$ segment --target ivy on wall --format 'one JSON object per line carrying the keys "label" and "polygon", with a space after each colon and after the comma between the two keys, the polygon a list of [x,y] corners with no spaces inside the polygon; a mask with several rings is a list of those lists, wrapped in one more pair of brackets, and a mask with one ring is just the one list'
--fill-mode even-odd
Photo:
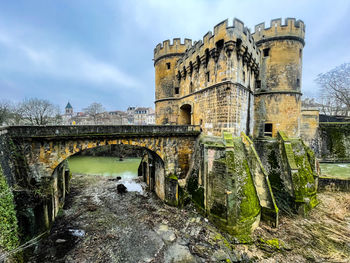
{"label": "ivy on wall", "polygon": [[6,250],[10,250],[15,248],[19,245],[18,234],[18,227],[15,209],[14,203],[14,199],[13,194],[6,181],[0,166],[0,247]]}

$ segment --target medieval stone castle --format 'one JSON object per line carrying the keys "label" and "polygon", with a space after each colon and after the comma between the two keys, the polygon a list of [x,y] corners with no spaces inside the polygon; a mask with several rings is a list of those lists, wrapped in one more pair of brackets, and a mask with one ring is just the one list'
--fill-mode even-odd
{"label": "medieval stone castle", "polygon": [[303,21],[288,17],[283,25],[281,19],[273,19],[267,28],[264,23],[255,26],[255,32],[251,33],[240,20],[234,19],[231,26],[227,19],[215,26],[213,31],[204,35],[203,39],[192,43],[191,39],[185,39],[184,44],[176,37],[171,44],[169,40],[157,45],[154,51],[156,120],[156,124],[200,125],[204,134],[221,136],[222,131],[229,132],[238,137],[243,132],[254,137],[269,136],[275,137],[278,130],[283,131],[290,137],[299,137],[301,130],[301,90],[302,54],[304,43],[305,27]]}

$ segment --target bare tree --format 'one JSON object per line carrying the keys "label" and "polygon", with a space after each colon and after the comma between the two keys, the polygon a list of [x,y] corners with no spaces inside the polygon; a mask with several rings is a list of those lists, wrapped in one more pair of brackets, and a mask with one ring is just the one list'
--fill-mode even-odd
{"label": "bare tree", "polygon": [[18,115],[25,124],[38,125],[59,124],[61,119],[60,114],[59,107],[46,100],[35,98],[29,98],[31,99],[26,99],[20,104],[15,113]]}
{"label": "bare tree", "polygon": [[324,103],[324,104],[329,105],[330,110],[331,108],[332,115],[348,115],[350,112],[350,63],[345,63],[333,69],[328,72],[319,74],[316,81],[321,87],[321,91]]}
{"label": "bare tree", "polygon": [[103,108],[102,104],[94,102],[95,103],[90,104],[87,108],[83,109],[83,111],[93,118],[94,123],[97,124],[99,115],[105,111],[104,106]]}
{"label": "bare tree", "polygon": [[7,100],[4,100],[0,101],[0,126],[8,124],[9,120],[11,116],[11,106],[10,102],[6,101]]}

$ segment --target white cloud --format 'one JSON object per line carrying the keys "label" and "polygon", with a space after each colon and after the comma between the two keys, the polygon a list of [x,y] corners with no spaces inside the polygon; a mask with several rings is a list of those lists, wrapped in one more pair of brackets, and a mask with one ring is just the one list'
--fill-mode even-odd
{"label": "white cloud", "polygon": [[17,57],[12,57],[11,65],[0,61],[0,65],[3,70],[7,67],[11,67],[26,74],[31,73],[39,74],[47,77],[58,78],[61,80],[74,81],[99,85],[103,85],[102,89],[115,89],[119,86],[138,89],[141,85],[137,78],[124,72],[116,65],[105,62],[80,49],[74,48],[69,49],[53,44],[49,46],[36,42],[35,46],[30,46],[21,39],[14,37],[0,29],[0,44],[6,49],[12,52]]}

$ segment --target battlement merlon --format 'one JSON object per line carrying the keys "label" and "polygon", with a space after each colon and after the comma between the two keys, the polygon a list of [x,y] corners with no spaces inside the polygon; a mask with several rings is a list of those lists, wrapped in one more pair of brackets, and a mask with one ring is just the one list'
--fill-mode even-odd
{"label": "battlement merlon", "polygon": [[182,58],[178,62],[178,66],[181,65],[181,69],[183,66],[188,67],[190,62],[195,63],[197,55],[200,58],[205,56],[206,49],[207,50],[211,51],[216,49],[218,41],[224,40],[224,45],[230,49],[232,48],[239,52],[238,49],[241,49],[249,53],[253,60],[258,61],[260,60],[260,51],[256,45],[253,37],[248,28],[244,26],[243,22],[236,18],[234,18],[232,24],[229,24],[229,20],[227,19],[221,22],[215,26],[213,31],[210,31],[204,35],[203,40],[198,41],[193,44],[186,52]]}
{"label": "battlement merlon", "polygon": [[297,20],[294,18],[286,18],[284,24],[282,24],[282,18],[274,19],[270,21],[270,27],[265,28],[265,23],[261,23],[255,26],[255,31],[252,35],[257,45],[259,45],[264,42],[274,39],[274,40],[279,38],[283,39],[284,38],[288,38],[300,41],[304,46],[305,28],[305,23],[301,20]]}
{"label": "battlement merlon", "polygon": [[170,40],[166,40],[162,42],[164,43],[159,43],[154,50],[154,61],[155,63],[161,58],[168,55],[180,55],[184,53],[188,49],[192,46],[192,40],[190,39],[184,39],[184,43],[181,43],[181,39],[179,38],[174,38],[172,43],[170,43]]}

